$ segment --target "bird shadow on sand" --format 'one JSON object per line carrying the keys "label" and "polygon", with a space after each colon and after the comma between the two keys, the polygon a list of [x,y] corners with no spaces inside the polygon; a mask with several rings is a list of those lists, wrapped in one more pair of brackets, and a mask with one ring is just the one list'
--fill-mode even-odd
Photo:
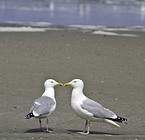
{"label": "bird shadow on sand", "polygon": [[[27,133],[47,133],[45,132],[40,130],[40,128],[33,128],[35,129],[30,129],[24,132]],[[50,131],[53,131],[53,129],[49,128]],[[46,128],[41,128],[44,130],[46,130]]]}
{"label": "bird shadow on sand", "polygon": [[[105,136],[109,135],[108,136],[112,135],[116,136],[114,135],[123,135],[121,134],[112,133],[100,132],[94,131],[90,131],[90,134],[99,135],[107,135]],[[83,132],[81,130],[67,130],[68,132],[72,133]]]}
{"label": "bird shadow on sand", "polygon": [[[115,136],[120,135],[121,135],[123,134],[110,133],[102,132],[94,131],[90,131],[90,134],[99,135],[104,135],[108,136],[115,135],[113,136],[117,135]],[[27,133],[47,133],[42,131],[41,132],[40,128],[33,128],[35,129],[30,129],[24,132]],[[83,132],[80,130],[65,130],[65,132],[69,134],[70,133],[78,134],[76,133],[78,132]],[[50,131],[53,131],[53,129],[49,128]],[[43,130],[46,130],[46,128],[43,128]]]}

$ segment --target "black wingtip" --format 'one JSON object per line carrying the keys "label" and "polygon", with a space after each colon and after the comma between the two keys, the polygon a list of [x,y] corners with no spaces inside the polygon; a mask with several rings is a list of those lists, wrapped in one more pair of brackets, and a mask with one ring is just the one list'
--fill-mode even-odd
{"label": "black wingtip", "polygon": [[106,118],[108,119],[119,122],[127,121],[127,119],[122,117],[119,117],[118,115],[118,117],[114,119],[112,118]]}
{"label": "black wingtip", "polygon": [[119,117],[116,118],[122,122],[123,121],[127,121],[127,119],[122,117],[117,116]]}
{"label": "black wingtip", "polygon": [[32,112],[30,113],[29,113],[24,117],[27,119],[33,118],[34,116]]}

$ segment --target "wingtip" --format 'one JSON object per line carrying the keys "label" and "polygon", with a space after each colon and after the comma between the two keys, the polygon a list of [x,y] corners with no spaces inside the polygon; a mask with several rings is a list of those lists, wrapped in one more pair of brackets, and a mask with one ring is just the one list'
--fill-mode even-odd
{"label": "wingtip", "polygon": [[120,122],[120,123],[128,121],[126,120],[128,119],[121,117],[117,116],[116,118],[107,118],[105,119],[111,120],[116,122]]}
{"label": "wingtip", "polygon": [[120,117],[118,116],[116,119],[116,121],[121,122],[125,121],[126,123],[127,119],[126,118]]}
{"label": "wingtip", "polygon": [[33,113],[29,113],[24,117],[27,119],[33,118],[34,117]]}

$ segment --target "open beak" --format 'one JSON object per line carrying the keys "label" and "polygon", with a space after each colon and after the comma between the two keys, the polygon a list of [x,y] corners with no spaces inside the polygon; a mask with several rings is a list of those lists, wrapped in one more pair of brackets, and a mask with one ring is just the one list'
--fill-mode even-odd
{"label": "open beak", "polygon": [[68,83],[65,83],[64,86],[70,86],[72,84]]}
{"label": "open beak", "polygon": [[63,86],[63,84],[62,83],[58,83],[55,85]]}

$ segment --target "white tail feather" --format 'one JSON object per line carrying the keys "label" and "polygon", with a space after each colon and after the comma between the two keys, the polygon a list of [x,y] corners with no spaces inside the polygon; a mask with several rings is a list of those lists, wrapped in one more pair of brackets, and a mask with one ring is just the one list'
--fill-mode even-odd
{"label": "white tail feather", "polygon": [[105,119],[104,118],[105,121],[117,127],[120,127],[118,124],[111,120]]}

